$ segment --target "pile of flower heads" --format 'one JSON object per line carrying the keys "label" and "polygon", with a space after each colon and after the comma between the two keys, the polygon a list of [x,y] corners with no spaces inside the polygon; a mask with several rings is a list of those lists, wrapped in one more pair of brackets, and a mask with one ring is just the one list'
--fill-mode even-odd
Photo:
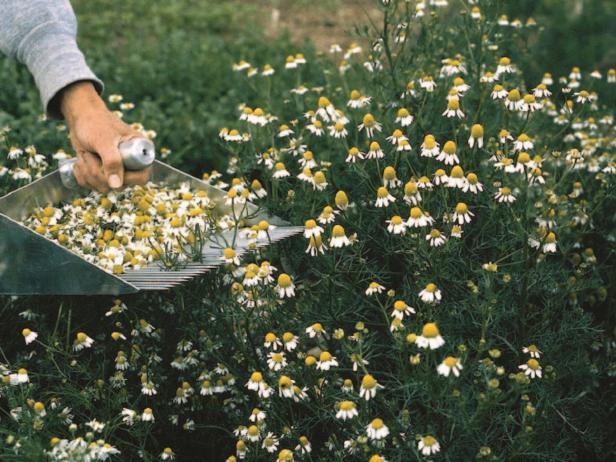
{"label": "pile of flower heads", "polygon": [[173,252],[181,262],[189,257],[182,251],[185,246],[194,243],[195,239],[213,231],[227,229],[233,225],[231,217],[215,213],[215,205],[204,190],[192,190],[187,182],[176,188],[150,182],[146,185],[128,187],[120,192],[110,192],[106,194],[92,192],[86,197],[75,199],[72,203],[38,208],[23,222],[26,226],[55,241],[109,272],[120,274],[129,269],[138,269],[165,257],[166,253]]}

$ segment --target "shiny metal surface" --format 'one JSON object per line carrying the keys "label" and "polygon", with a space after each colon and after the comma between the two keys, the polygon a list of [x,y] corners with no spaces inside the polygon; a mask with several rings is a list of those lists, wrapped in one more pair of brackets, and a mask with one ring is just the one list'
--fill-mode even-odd
{"label": "shiny metal surface", "polygon": [[[51,240],[39,235],[18,223],[27,217],[34,208],[69,201],[79,196],[81,191],[63,187],[59,170],[45,177],[0,198],[0,294],[74,294],[87,295],[104,294],[117,295],[137,292],[141,290],[165,290],[195,278],[222,264],[220,257],[223,251],[219,246],[210,245],[203,249],[203,261],[191,263],[174,271],[168,271],[155,264],[138,270],[131,270],[119,276],[108,273]],[[163,181],[173,185],[188,181],[195,190],[205,190],[220,212],[229,213],[232,209],[224,204],[226,192],[154,159],[152,178],[155,182]],[[270,232],[270,240],[259,241],[257,245],[261,247],[304,231],[302,227],[293,226],[277,217],[268,215],[252,203],[236,208],[236,216],[242,214],[248,225],[264,220],[275,226]],[[236,238],[236,252],[240,256],[249,250],[247,239]],[[220,237],[232,241],[232,234],[226,233]]]}
{"label": "shiny metal surface", "polygon": [[[153,142],[146,138],[134,138],[122,143],[118,147],[125,169],[134,171],[141,170],[151,165],[155,159],[155,148]],[[74,174],[74,168],[77,158],[72,158],[62,162],[59,168],[61,180],[64,186],[69,189],[75,189],[80,188]]]}
{"label": "shiny metal surface", "polygon": [[138,292],[137,288],[129,282],[120,279],[87,262],[80,257],[57,244],[21,225],[4,215],[0,214],[0,294],[23,295],[44,294],[48,295],[107,294],[117,295]]}

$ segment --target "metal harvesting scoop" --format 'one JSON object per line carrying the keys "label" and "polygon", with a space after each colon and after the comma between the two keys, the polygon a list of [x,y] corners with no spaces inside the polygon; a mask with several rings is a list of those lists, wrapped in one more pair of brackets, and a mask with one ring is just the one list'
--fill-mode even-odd
{"label": "metal harvesting scoop", "polygon": [[[165,270],[156,261],[141,269],[132,269],[120,275],[111,274],[54,241],[33,231],[20,223],[31,214],[34,209],[42,206],[68,202],[83,195],[83,191],[78,188],[73,173],[74,160],[61,164],[61,168],[0,198],[0,294],[15,295],[32,295],[36,294],[57,295],[114,295],[134,293],[144,290],[165,290],[187,281],[223,264],[221,259],[222,249],[212,244],[203,247],[202,261],[189,263],[176,270]],[[217,212],[231,211],[230,206],[223,205],[226,192],[154,159],[154,146],[149,140],[137,138],[121,144],[119,148],[126,168],[130,170],[140,170],[152,164],[152,181],[176,185],[187,182],[192,189],[206,191],[210,199],[215,203]],[[266,219],[274,227],[268,232],[270,240],[256,243],[260,247],[301,232],[304,228],[291,225],[277,217],[259,211],[255,205],[248,203],[244,213],[251,217],[246,224],[250,225]],[[247,251],[249,242],[246,238],[238,237],[235,249],[238,256]]]}

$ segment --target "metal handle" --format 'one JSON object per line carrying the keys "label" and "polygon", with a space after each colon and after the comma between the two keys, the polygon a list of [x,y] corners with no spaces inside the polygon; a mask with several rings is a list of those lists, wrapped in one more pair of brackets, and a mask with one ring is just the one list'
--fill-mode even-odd
{"label": "metal handle", "polygon": [[[136,171],[145,169],[153,163],[155,158],[155,151],[154,144],[148,138],[134,138],[120,144],[118,148],[123,161],[124,167],[127,170]],[[74,174],[74,165],[77,160],[75,157],[61,162],[59,169],[61,180],[64,186],[69,189],[77,189],[79,187]]]}

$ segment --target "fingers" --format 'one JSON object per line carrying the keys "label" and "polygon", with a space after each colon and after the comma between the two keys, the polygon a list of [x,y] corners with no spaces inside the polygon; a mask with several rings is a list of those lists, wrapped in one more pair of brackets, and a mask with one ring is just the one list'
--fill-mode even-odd
{"label": "fingers", "polygon": [[84,151],[79,151],[77,154],[78,160],[75,166],[75,175],[78,182],[81,186],[96,190],[102,193],[107,193],[110,189],[107,179],[103,173],[101,160],[97,155]]}
{"label": "fingers", "polygon": [[[85,151],[79,151],[77,156],[78,160],[74,168],[75,177],[79,185],[86,188],[96,190],[102,193],[108,193],[111,189],[108,182],[108,177],[105,176],[104,168],[99,156]],[[142,185],[146,183],[150,180],[152,168],[149,167],[140,171],[128,171],[124,172],[123,181],[123,185]]]}
{"label": "fingers", "polygon": [[105,145],[98,148],[97,153],[99,155],[102,162],[102,172],[106,180],[108,187],[112,189],[118,189],[123,185],[124,179],[124,168],[123,163],[117,144],[111,143],[106,143]]}
{"label": "fingers", "polygon": [[136,171],[125,171],[124,180],[124,185],[143,185],[147,183],[150,179],[151,175],[152,167],[145,168],[147,169]]}

